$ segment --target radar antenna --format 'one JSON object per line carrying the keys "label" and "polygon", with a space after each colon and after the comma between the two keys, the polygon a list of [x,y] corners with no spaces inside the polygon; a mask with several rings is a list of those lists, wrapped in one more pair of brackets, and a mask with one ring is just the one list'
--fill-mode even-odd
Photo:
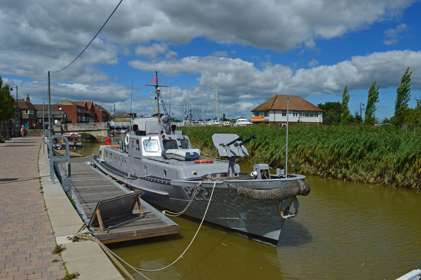
{"label": "radar antenna", "polygon": [[160,88],[163,87],[168,87],[168,86],[160,84],[159,85],[158,71],[155,71],[155,75],[153,78],[152,84],[147,84],[144,86],[151,86],[155,88],[155,92],[156,96],[155,96],[157,108],[157,115],[159,118],[160,114],[160,92],[161,92]]}

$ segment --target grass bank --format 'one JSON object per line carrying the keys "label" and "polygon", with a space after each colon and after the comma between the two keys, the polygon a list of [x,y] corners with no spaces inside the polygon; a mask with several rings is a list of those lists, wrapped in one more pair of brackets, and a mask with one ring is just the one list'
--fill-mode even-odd
{"label": "grass bank", "polygon": [[[309,175],[314,175],[360,182],[376,183],[421,190],[421,132],[405,131],[392,127],[363,127],[329,126],[291,125],[289,129],[289,170]],[[211,136],[215,133],[235,133],[245,137],[256,135],[256,139],[247,144],[250,154],[250,159],[253,163],[260,162],[267,162],[273,167],[283,167],[285,158],[284,148],[285,144],[285,129],[275,125],[259,125],[247,127],[183,127],[183,132],[189,135],[194,145],[206,151],[214,151]]]}

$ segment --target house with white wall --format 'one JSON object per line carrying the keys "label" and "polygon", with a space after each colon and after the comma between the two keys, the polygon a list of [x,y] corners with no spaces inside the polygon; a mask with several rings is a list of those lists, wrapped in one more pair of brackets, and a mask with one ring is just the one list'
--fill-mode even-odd
{"label": "house with white wall", "polygon": [[274,95],[270,99],[259,105],[252,110],[253,114],[252,122],[256,123],[263,122],[272,122],[283,123],[287,121],[287,108],[288,110],[288,122],[305,123],[323,123],[323,112],[320,108],[313,104],[298,96],[286,95]]}

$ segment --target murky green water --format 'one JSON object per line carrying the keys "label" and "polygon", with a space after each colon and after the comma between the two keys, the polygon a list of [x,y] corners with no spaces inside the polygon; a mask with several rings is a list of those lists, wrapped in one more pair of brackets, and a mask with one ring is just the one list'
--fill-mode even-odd
{"label": "murky green water", "polygon": [[[378,186],[352,183],[313,177],[307,179],[313,190],[308,197],[300,197],[301,206],[299,216],[286,224],[284,233],[278,247],[269,246],[246,238],[237,234],[207,226],[203,227],[198,238],[184,258],[173,267],[163,272],[146,273],[153,279],[295,279],[394,279],[408,271],[421,266],[421,193]],[[180,226],[181,234],[179,238],[162,239],[130,243],[112,249],[132,265],[149,268],[160,267],[167,264],[179,255],[193,236],[198,224],[186,219],[178,218],[174,219]],[[84,148],[84,154],[95,152],[98,146],[89,145]]]}
{"label": "murky green water", "polygon": [[76,152],[83,156],[87,156],[94,155],[98,154],[99,145],[101,144],[95,143],[83,143],[83,146],[74,151]]}
{"label": "murky green water", "polygon": [[[168,271],[146,274],[153,279],[374,279],[394,279],[398,276],[421,265],[421,194],[402,190],[316,178],[307,178],[312,187],[312,193],[307,197],[302,197],[299,217],[287,224],[280,243],[276,248],[247,239],[237,234],[206,226],[202,230],[196,242],[186,256]],[[155,240],[151,242],[130,243],[123,247],[116,247],[112,249],[132,265],[149,268],[160,267],[170,262],[184,249],[199,224],[181,218],[174,220],[180,225],[181,237],[177,239]]]}

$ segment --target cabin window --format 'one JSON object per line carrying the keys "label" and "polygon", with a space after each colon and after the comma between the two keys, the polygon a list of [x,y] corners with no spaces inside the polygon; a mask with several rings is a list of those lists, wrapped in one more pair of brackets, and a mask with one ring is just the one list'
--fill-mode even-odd
{"label": "cabin window", "polygon": [[184,149],[188,149],[189,147],[189,143],[187,139],[185,138],[179,140],[180,142],[180,148]]}
{"label": "cabin window", "polygon": [[173,139],[164,139],[163,141],[163,145],[165,150],[172,149],[178,149],[177,141]]}
{"label": "cabin window", "polygon": [[159,144],[157,139],[144,139],[143,142],[143,147],[145,152],[151,152],[156,153],[154,152],[159,152]]}

